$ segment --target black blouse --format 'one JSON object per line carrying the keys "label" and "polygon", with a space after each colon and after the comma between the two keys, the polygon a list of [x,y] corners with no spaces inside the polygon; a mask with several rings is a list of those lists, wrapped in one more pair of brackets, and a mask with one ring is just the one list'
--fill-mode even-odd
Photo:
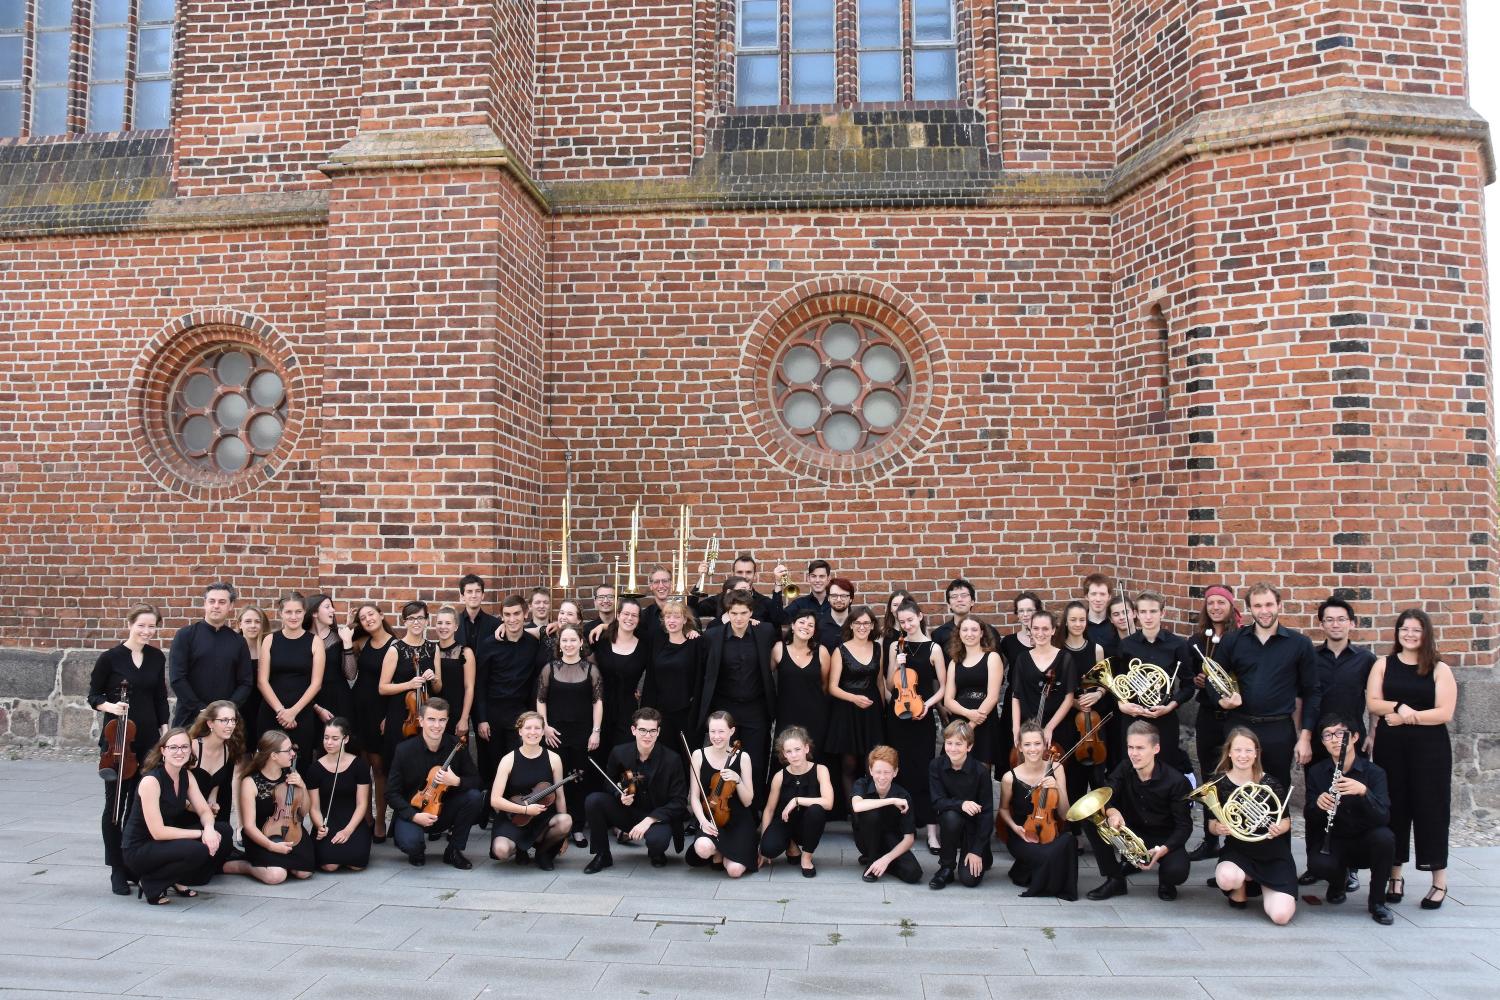
{"label": "black blouse", "polygon": [[[148,645],[142,648],[142,665],[136,666],[130,648],[122,643],[100,654],[91,674],[88,701],[90,707],[97,709],[100,704],[119,700],[122,682],[128,683],[129,695],[128,719],[136,725],[136,739],[133,747],[138,755],[143,755],[155,746],[163,726],[168,724],[170,717],[167,696],[166,657],[158,647]],[[106,716],[105,723],[116,717]]]}

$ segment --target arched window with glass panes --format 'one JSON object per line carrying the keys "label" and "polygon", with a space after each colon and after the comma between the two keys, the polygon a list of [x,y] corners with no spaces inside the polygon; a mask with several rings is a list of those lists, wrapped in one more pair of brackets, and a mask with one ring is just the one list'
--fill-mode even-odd
{"label": "arched window with glass panes", "polygon": [[[739,0],[736,5],[734,105],[744,108],[779,106],[877,104],[955,101],[958,97],[958,30],[954,0]],[[844,9],[853,10],[853,22],[849,24]]]}

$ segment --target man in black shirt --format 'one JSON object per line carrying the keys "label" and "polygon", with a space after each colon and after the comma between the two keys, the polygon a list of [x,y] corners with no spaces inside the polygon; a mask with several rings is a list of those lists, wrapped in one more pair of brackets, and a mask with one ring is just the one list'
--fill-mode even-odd
{"label": "man in black shirt", "polygon": [[708,573],[711,567],[705,562],[699,564],[700,581],[688,596],[689,607],[705,627],[719,621],[723,613],[722,593],[736,588],[735,581],[743,580],[753,601],[753,619],[782,626],[781,609],[775,600],[754,590],[758,572],[756,559],[749,553],[740,553],[733,561],[731,575],[721,588],[721,595],[707,595],[705,591]]}
{"label": "man in black shirt", "polygon": [[485,585],[483,579],[475,574],[467,574],[458,581],[462,608],[458,618],[456,637],[459,644],[476,651],[481,637],[494,633],[502,624],[499,618],[484,611]]}
{"label": "man in black shirt", "polygon": [[[669,748],[657,746],[662,724],[661,714],[654,708],[638,709],[632,716],[631,731],[634,741],[613,747],[604,767],[607,778],[617,786],[615,790],[593,792],[585,799],[585,812],[589,828],[589,845],[594,857],[584,869],[585,874],[594,874],[614,865],[608,835],[610,827],[619,828],[624,839],[645,844],[652,867],[664,867],[667,849],[675,836],[680,849],[683,822],[688,812],[684,771],[681,758]],[[627,770],[636,789],[632,795],[617,790],[627,784]]]}
{"label": "man in black shirt", "polygon": [[[805,608],[821,613],[827,607],[827,589],[833,577],[831,566],[826,560],[818,559],[809,563],[806,578],[809,592],[804,593],[782,608],[783,621],[790,621],[793,614]],[[788,573],[785,565],[778,565],[775,570],[778,581],[778,588],[774,598],[777,603],[783,603],[783,592],[780,588],[780,578]]]}
{"label": "man in black shirt", "polygon": [[835,578],[830,581],[827,592],[827,599],[817,619],[816,642],[831,653],[842,643],[844,626],[847,622],[852,600],[857,590],[853,582],[845,578]]}
{"label": "man in black shirt", "polygon": [[868,774],[857,779],[852,786],[850,801],[851,825],[865,882],[876,882],[888,871],[906,884],[917,884],[922,876],[922,869],[912,852],[915,839],[915,818],[909,793],[894,782],[898,772],[899,758],[894,748],[882,745],[872,748],[867,759]]}
{"label": "man in black shirt", "polygon": [[757,805],[764,802],[776,700],[775,682],[770,667],[771,650],[776,640],[776,629],[768,623],[751,624],[751,599],[745,595],[732,592],[727,601],[728,624],[707,631],[707,651],[697,725],[700,732],[705,729],[708,716],[714,711],[726,711],[734,718],[737,740],[752,764],[752,783]]}
{"label": "man in black shirt", "polygon": [[1193,655],[1183,639],[1161,625],[1164,600],[1154,592],[1144,591],[1135,597],[1134,606],[1140,629],[1120,640],[1114,670],[1124,672],[1131,660],[1137,659],[1160,667],[1170,680],[1161,705],[1150,709],[1128,702],[1119,702],[1118,709],[1123,716],[1151,722],[1159,734],[1164,761],[1183,774],[1191,773],[1191,763],[1180,744],[1178,710],[1181,702],[1191,695],[1191,668],[1186,658]]}
{"label": "man in black shirt", "polygon": [[597,641],[597,636],[615,620],[616,606],[616,592],[613,586],[605,584],[595,588],[594,595],[595,602],[594,617],[584,623],[584,635],[590,646]]}
{"label": "man in black shirt", "polygon": [[203,619],[174,634],[170,647],[167,672],[169,684],[177,699],[171,722],[174,727],[189,727],[206,705],[219,700],[233,700],[242,711],[256,684],[252,659],[245,639],[230,626],[237,593],[229,583],[215,582],[204,589]]}
{"label": "man in black shirt", "polygon": [[[1369,867],[1371,875],[1368,905],[1373,920],[1387,926],[1394,922],[1386,903],[1386,875],[1392,867],[1395,848],[1393,831],[1389,828],[1390,806],[1387,778],[1383,769],[1358,754],[1358,735],[1347,718],[1336,713],[1325,713],[1319,726],[1320,740],[1328,755],[1307,767],[1305,817],[1309,872],[1328,881],[1327,903],[1340,904],[1346,900],[1349,870]],[[1328,837],[1328,813],[1334,809],[1334,759],[1342,744],[1341,777],[1336,785],[1339,795],[1331,833]]]}
{"label": "man in black shirt", "polygon": [[479,738],[479,770],[485,786],[492,782],[500,760],[505,754],[519,746],[519,735],[515,729],[515,722],[520,713],[534,708],[536,681],[542,667],[543,649],[539,640],[526,629],[527,604],[519,595],[512,595],[503,602],[501,613],[502,624],[498,630],[480,638],[476,654],[475,696],[473,700],[474,721]]}
{"label": "man in black shirt", "polygon": [[1292,757],[1304,766],[1312,759],[1310,722],[1320,713],[1316,657],[1310,640],[1304,634],[1280,624],[1281,593],[1267,583],[1252,585],[1247,598],[1253,622],[1240,630],[1224,664],[1238,679],[1240,692],[1218,703],[1227,711],[1226,730],[1240,724],[1254,730],[1262,744],[1262,768],[1290,789]]}
{"label": "man in black shirt", "polygon": [[[396,812],[392,832],[396,845],[414,866],[424,865],[427,834],[449,830],[449,844],[443,855],[443,862],[461,870],[471,870],[472,864],[463,854],[471,828],[479,816],[484,799],[478,775],[468,755],[461,751],[454,754],[455,737],[446,733],[449,711],[448,703],[441,698],[430,698],[421,711],[421,733],[403,741],[397,748],[389,769],[386,785],[386,803]],[[426,785],[429,770],[440,767],[434,781],[446,787],[437,815],[417,810],[410,800]]]}
{"label": "man in black shirt", "polygon": [[[1319,606],[1318,617],[1326,640],[1315,648],[1319,679],[1319,709],[1322,716],[1335,715],[1347,720],[1362,744],[1368,731],[1365,723],[1365,694],[1367,681],[1376,658],[1373,652],[1366,647],[1352,644],[1350,637],[1357,619],[1352,606],[1340,598],[1330,597]],[[1314,758],[1328,758],[1327,748],[1321,743],[1314,748]]]}
{"label": "man in black shirt", "polygon": [[1085,636],[1089,641],[1102,647],[1106,656],[1111,656],[1118,652],[1119,636],[1109,617],[1109,607],[1113,593],[1113,585],[1109,577],[1101,573],[1092,573],[1084,580],[1086,600],[1088,607],[1088,623],[1085,630]]}
{"label": "man in black shirt", "polygon": [[943,731],[944,753],[929,763],[929,792],[939,828],[939,869],[929,883],[930,889],[941,890],[956,879],[967,888],[977,887],[993,861],[990,842],[994,834],[993,780],[987,767],[971,754],[974,739],[972,727],[965,721],[957,720],[948,724]]}
{"label": "man in black shirt", "polygon": [[[1188,795],[1192,787],[1181,772],[1160,760],[1161,740],[1156,728],[1150,722],[1136,721],[1127,728],[1126,751],[1129,759],[1115,768],[1107,782],[1112,794],[1104,819],[1114,828],[1126,827],[1139,836],[1150,852],[1150,861],[1143,871],[1158,867],[1158,897],[1164,900],[1177,899],[1178,888],[1188,877],[1191,864],[1184,849],[1193,827]],[[1128,893],[1127,877],[1134,868],[1122,859],[1106,844],[1091,821],[1084,828],[1092,844],[1097,864],[1107,881],[1086,894],[1091,900],[1101,900]]]}
{"label": "man in black shirt", "polygon": [[[977,593],[971,582],[962,578],[956,578],[948,585],[946,597],[950,618],[933,630],[931,637],[940,649],[945,660],[948,658],[948,646],[959,625],[970,616]],[[981,623],[986,632],[990,635],[993,648],[999,649],[1000,636],[997,629],[987,623]]]}

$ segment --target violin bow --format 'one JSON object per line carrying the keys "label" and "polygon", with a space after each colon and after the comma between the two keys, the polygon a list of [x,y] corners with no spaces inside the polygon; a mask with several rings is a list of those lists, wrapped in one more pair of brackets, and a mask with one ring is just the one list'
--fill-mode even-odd
{"label": "violin bow", "polygon": [[685,734],[679,733],[680,738],[687,753],[687,764],[694,783],[700,795],[705,812],[705,816],[711,820],[712,808],[709,798],[695,769],[691,763],[692,750],[686,740]]}
{"label": "violin bow", "polygon": [[118,701],[123,701],[127,709],[124,715],[116,717],[119,723],[117,729],[119,745],[117,748],[119,759],[116,778],[116,797],[113,822],[116,827],[122,827],[124,817],[123,800],[125,793],[124,784],[125,754],[130,751],[128,745],[129,682],[122,678]]}
{"label": "violin bow", "polygon": [[625,794],[624,789],[610,778],[605,770],[596,763],[592,757],[588,757],[589,763],[597,770],[607,783],[613,787],[622,796]]}
{"label": "violin bow", "polygon": [[336,793],[337,781],[340,773],[339,768],[341,764],[343,744],[341,743],[336,760],[333,782],[330,787],[329,800],[325,805],[321,821],[321,825],[326,829],[328,825],[328,817],[331,813],[331,807],[333,798]]}

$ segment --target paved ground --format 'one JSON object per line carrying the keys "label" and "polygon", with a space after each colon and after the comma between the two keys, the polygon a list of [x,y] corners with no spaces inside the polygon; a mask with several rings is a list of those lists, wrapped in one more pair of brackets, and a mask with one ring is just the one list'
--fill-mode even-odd
{"label": "paved ground", "polygon": [[[836,834],[819,854],[820,876],[810,881],[783,865],[736,882],[677,863],[656,871],[635,851],[617,848],[614,870],[584,877],[580,855],[569,854],[554,874],[488,862],[465,874],[436,863],[413,870],[386,844],[369,871],[268,888],[243,877],[218,879],[202,898],[156,909],[110,894],[97,835],[100,789],[91,764],[56,760],[0,760],[0,997],[164,996],[262,1000],[338,998],[589,995],[593,1000],[732,997],[1096,998],[1359,998],[1493,997],[1500,972],[1500,847],[1456,849],[1450,901],[1437,913],[1417,909],[1427,879],[1414,877],[1392,928],[1370,922],[1361,895],[1342,907],[1302,907],[1290,928],[1275,928],[1258,913],[1228,910],[1218,892],[1202,887],[1210,866],[1201,863],[1179,902],[1162,904],[1147,883],[1108,904],[1021,899],[1000,872],[976,890],[862,884],[847,834]],[[1098,879],[1087,861],[1081,878],[1085,889]]]}

